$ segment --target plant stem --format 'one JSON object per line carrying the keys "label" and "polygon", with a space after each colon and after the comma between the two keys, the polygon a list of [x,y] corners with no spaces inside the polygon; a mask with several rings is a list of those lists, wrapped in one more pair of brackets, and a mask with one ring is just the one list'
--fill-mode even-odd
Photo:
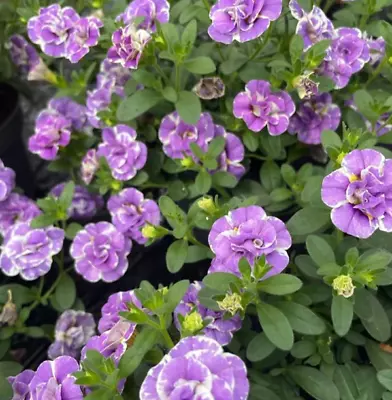
{"label": "plant stem", "polygon": [[203,0],[203,3],[208,12],[210,11],[210,5],[208,1],[209,0]]}
{"label": "plant stem", "polygon": [[268,158],[259,155],[250,153],[246,153],[245,156],[246,157],[252,158],[264,161],[268,160],[266,159]]}
{"label": "plant stem", "polygon": [[207,249],[210,250],[209,246],[208,246],[204,244],[194,237],[193,233],[192,232],[188,232],[187,236],[188,241],[195,245],[197,245],[199,246]]}
{"label": "plant stem", "polygon": [[330,9],[336,2],[336,0],[328,0],[326,3],[324,8],[323,9],[324,13],[327,14]]}
{"label": "plant stem", "polygon": [[175,69],[175,88],[178,94],[179,90],[180,92],[181,80],[181,72],[180,65],[177,63],[176,62]]}
{"label": "plant stem", "polygon": [[166,325],[163,317],[161,316],[159,316],[160,324],[160,330],[163,337],[165,341],[167,348],[170,349],[174,347],[174,344],[166,328]]}
{"label": "plant stem", "polygon": [[213,187],[222,197],[226,199],[230,199],[231,197],[229,193],[222,187],[217,185],[214,185]]}
{"label": "plant stem", "polygon": [[266,33],[265,37],[258,47],[249,58],[245,65],[250,61],[254,60],[257,56],[263,49],[268,42],[272,29],[272,24],[271,24]]}

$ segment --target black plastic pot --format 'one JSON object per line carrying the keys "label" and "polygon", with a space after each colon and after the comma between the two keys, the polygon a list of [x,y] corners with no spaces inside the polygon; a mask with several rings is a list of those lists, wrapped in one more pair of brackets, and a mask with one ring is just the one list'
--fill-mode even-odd
{"label": "black plastic pot", "polygon": [[17,186],[23,189],[27,196],[33,197],[35,188],[34,177],[31,168],[26,148],[22,138],[23,126],[23,115],[19,103],[19,95],[15,88],[5,83],[0,83],[0,158],[6,166],[11,168],[15,171]]}

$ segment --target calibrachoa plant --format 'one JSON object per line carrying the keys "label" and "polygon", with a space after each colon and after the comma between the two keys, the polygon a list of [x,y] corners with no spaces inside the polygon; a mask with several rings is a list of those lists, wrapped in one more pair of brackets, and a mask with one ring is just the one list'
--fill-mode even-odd
{"label": "calibrachoa plant", "polygon": [[[0,3],[0,53],[1,77],[20,86],[35,80],[33,90],[50,85],[53,95],[36,117],[27,150],[51,172],[56,182],[41,199],[30,199],[19,189],[16,173],[0,160],[0,271],[6,276],[0,290],[0,398],[19,400],[137,399],[146,400],[240,400],[244,399],[392,400],[391,310],[392,306],[392,147],[392,30],[386,0],[337,1],[333,0],[148,0],[80,1],[14,0]],[[94,297],[94,305],[84,300],[86,292]],[[153,262],[145,263],[147,253]],[[144,278],[153,277],[154,285]]]}

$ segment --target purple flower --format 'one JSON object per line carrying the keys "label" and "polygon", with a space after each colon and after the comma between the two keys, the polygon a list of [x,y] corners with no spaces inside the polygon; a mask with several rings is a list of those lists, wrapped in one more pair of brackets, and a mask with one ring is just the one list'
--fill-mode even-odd
{"label": "purple flower", "polygon": [[13,391],[13,396],[11,400],[31,400],[31,397],[29,385],[35,374],[35,372],[28,369],[23,371],[19,374],[15,376],[11,376],[7,378],[12,387]]}
{"label": "purple flower", "polygon": [[24,75],[28,75],[30,71],[37,67],[42,61],[35,48],[21,35],[15,34],[10,37],[9,44],[9,48],[10,56],[12,61],[19,69]]}
{"label": "purple flower", "polygon": [[369,46],[366,40],[362,38],[362,34],[360,30],[355,28],[340,28],[336,30],[336,38],[334,38],[331,45],[326,54],[325,61],[321,64],[319,73],[330,78],[335,82],[335,88],[339,89],[345,87],[353,74],[361,70],[365,64],[370,60]]}
{"label": "purple flower", "polygon": [[66,48],[66,55],[67,59],[74,63],[78,62],[89,52],[90,48],[97,45],[99,40],[100,34],[99,29],[104,25],[100,19],[93,17],[86,17],[84,18],[80,18],[73,27],[69,37],[67,41]]}
{"label": "purple flower", "polygon": [[120,64],[124,67],[132,69],[137,69],[139,61],[142,55],[144,48],[151,39],[150,33],[142,29],[136,29],[131,23],[125,27],[119,29],[113,33],[112,38],[113,46],[109,50],[107,56],[110,62]]}
{"label": "purple flower", "polygon": [[321,194],[323,202],[328,206],[332,208],[331,217],[333,224],[342,231],[352,236],[360,238],[368,238],[378,229],[387,232],[392,232],[392,194],[391,190],[392,178],[392,160],[386,160],[382,154],[371,149],[355,150],[346,155],[341,163],[342,167],[325,177],[323,181]]}
{"label": "purple flower", "polygon": [[75,259],[75,270],[84,277],[87,281],[94,282],[101,280],[105,282],[114,282],[124,275],[128,267],[127,257],[131,250],[133,243],[129,240],[111,224],[107,222],[99,222],[97,223],[91,223],[85,226],[84,229],[78,232],[71,246],[70,251],[71,256]]}
{"label": "purple flower", "polygon": [[95,329],[96,325],[92,314],[81,311],[67,310],[61,314],[56,323],[55,330],[55,341],[50,346],[48,350],[48,356],[51,360],[64,355],[76,358],[80,357],[80,352],[82,348],[95,333]]}
{"label": "purple flower", "polygon": [[87,185],[89,185],[94,177],[96,172],[99,168],[99,160],[97,156],[96,151],[95,149],[90,149],[83,158],[81,164],[80,175],[83,182]]}
{"label": "purple flower", "polygon": [[[90,193],[86,188],[82,186],[76,185],[75,188],[74,194],[70,208],[68,210],[68,216],[77,220],[83,220],[91,218],[96,215],[97,211],[104,205],[104,201],[100,195]],[[49,193],[56,198],[60,197],[64,189],[65,183],[62,183],[55,186]]]}
{"label": "purple flower", "polygon": [[29,223],[36,217],[41,214],[40,210],[37,206],[34,201],[23,195],[16,193],[11,193],[9,197],[4,201],[0,203],[0,234],[4,236],[6,232],[9,228],[15,224],[23,222]]}
{"label": "purple flower", "polygon": [[118,125],[111,128],[105,128],[102,134],[103,142],[98,146],[97,157],[105,157],[112,172],[113,178],[123,181],[129,180],[136,176],[138,171],[144,167],[147,159],[147,148],[145,144],[136,140],[137,133],[134,129],[126,125]]}
{"label": "purple flower", "polygon": [[245,42],[258,38],[268,29],[270,22],[276,20],[280,16],[282,8],[282,0],[218,0],[210,11],[210,16],[212,23],[208,30],[209,35],[214,41],[229,44],[234,41]]}
{"label": "purple flower", "polygon": [[190,125],[181,120],[180,116],[176,111],[163,118],[160,126],[158,135],[160,140],[163,144],[163,151],[168,157],[176,159],[182,159],[188,156],[192,156],[192,152],[190,146],[191,143],[195,143],[201,147],[205,151],[208,149],[208,144],[214,136],[214,124],[211,115],[208,113],[202,113],[200,118],[196,125]]}
{"label": "purple flower", "polygon": [[1,159],[0,160],[0,202],[2,202],[7,199],[10,195],[15,186],[15,173],[12,169],[5,166]]}
{"label": "purple flower", "polygon": [[369,48],[370,54],[370,59],[369,64],[373,66],[377,66],[382,59],[384,58],[385,54],[386,45],[385,41],[383,37],[376,38],[378,39],[367,38],[367,43]]}
{"label": "purple flower", "polygon": [[206,327],[202,331],[205,335],[217,341],[222,346],[229,344],[233,336],[234,332],[240,329],[242,324],[240,316],[237,315],[229,319],[224,318],[224,312],[211,310],[201,305],[198,299],[198,294],[204,285],[200,282],[195,282],[189,286],[188,290],[174,312],[176,326],[179,328],[178,316],[176,315],[180,314],[184,316],[194,310],[198,312],[203,319],[211,318],[211,323]]}
{"label": "purple flower", "polygon": [[155,201],[147,199],[144,199],[143,193],[133,188],[128,188],[123,190],[119,193],[110,197],[107,206],[112,218],[112,222],[120,232],[124,233],[126,236],[140,244],[146,243],[147,239],[142,235],[141,230],[147,223],[154,225],[159,225],[160,221],[160,213],[159,208]]}
{"label": "purple flower", "polygon": [[302,101],[297,110],[290,120],[290,122],[288,130],[290,134],[297,134],[299,141],[308,144],[321,144],[321,135],[324,130],[336,130],[340,123],[341,116],[341,112],[338,106],[332,103],[332,96],[328,93],[324,93],[320,95],[312,97],[310,99]]}
{"label": "purple flower", "polygon": [[304,50],[306,50],[319,41],[327,39],[331,39],[334,37],[335,33],[333,24],[319,7],[313,6],[312,10],[308,13],[307,13],[301,8],[296,0],[292,0],[289,2],[289,6],[292,16],[299,21],[296,28],[296,33],[302,37],[304,42]]}
{"label": "purple flower", "polygon": [[118,96],[123,97],[125,96],[124,89],[125,85],[131,77],[131,72],[129,69],[125,68],[119,64],[115,64],[111,62],[107,59],[104,59],[100,66],[100,73],[97,77],[98,86],[101,86],[101,82],[105,82],[106,79],[114,79],[114,91]]}
{"label": "purple flower", "polygon": [[41,8],[38,16],[32,17],[28,22],[27,29],[30,40],[41,47],[42,51],[46,54],[53,57],[62,57],[66,56],[66,48],[68,40],[73,28],[80,18],[74,9],[70,7],[61,8],[59,4],[54,4],[45,8]]}
{"label": "purple flower", "polygon": [[74,358],[67,356],[61,356],[52,361],[45,361],[41,363],[31,381],[30,386],[31,395],[32,400],[45,400],[49,399],[64,400],[83,400],[83,394],[80,386],[75,384],[76,379],[72,374],[79,370],[79,364]]}
{"label": "purple flower", "polygon": [[215,125],[215,137],[222,136],[225,138],[226,142],[224,150],[218,157],[218,170],[222,171],[226,171],[233,175],[238,179],[239,179],[244,175],[245,171],[245,167],[240,163],[244,158],[245,154],[245,150],[241,140],[237,136],[232,133],[226,132],[224,128],[219,125]]}
{"label": "purple flower", "polygon": [[70,98],[66,97],[61,97],[57,98],[53,98],[49,101],[48,106],[48,110],[52,110],[66,119],[71,122],[72,130],[81,132],[88,129],[88,123],[86,113],[86,107],[79,104],[74,101]]}
{"label": "purple flower", "polygon": [[122,14],[117,17],[117,21],[121,20],[125,25],[132,24],[135,19],[139,17],[144,17],[143,21],[137,25],[137,28],[146,30],[152,32],[156,32],[156,21],[162,24],[169,22],[169,16],[170,4],[165,0],[133,0]]}
{"label": "purple flower", "polygon": [[59,253],[62,248],[64,237],[64,232],[62,229],[51,227],[36,229],[31,229],[28,223],[18,223],[7,230],[2,247],[2,252],[0,256],[0,268],[5,275],[10,276],[15,276],[20,274],[23,279],[28,280],[34,280],[41,276],[45,275],[50,270],[52,263],[52,258],[55,254]]}
{"label": "purple flower", "polygon": [[279,219],[275,217],[268,217],[262,207],[256,206],[249,206],[230,211],[228,215],[220,218],[214,223],[209,234],[209,245],[216,256],[208,272],[229,272],[239,276],[238,262],[244,256],[252,266],[256,258],[265,255],[267,262],[271,268],[265,276],[275,275],[283,271],[289,262],[289,258],[286,250],[291,247],[291,237],[284,223]]}
{"label": "purple flower", "polygon": [[235,97],[233,105],[233,112],[235,117],[243,119],[249,129],[255,132],[259,132],[267,125],[270,135],[274,136],[282,134],[287,130],[289,123],[289,118],[295,113],[295,105],[291,98],[286,92],[282,91],[271,92],[270,82],[260,80],[250,80],[245,87],[245,92],[241,92]]}
{"label": "purple flower", "polygon": [[150,370],[141,387],[139,396],[141,400],[186,399],[207,399],[244,400],[248,398],[249,386],[246,367],[243,361],[236,355],[229,353],[224,353],[218,342],[210,338],[201,336],[183,338],[161,361],[161,362]]}
{"label": "purple flower", "polygon": [[36,119],[35,133],[29,140],[29,150],[33,153],[38,155],[45,160],[53,160],[55,159],[60,147],[64,147],[69,144],[71,135],[71,121],[55,111],[43,110]]}

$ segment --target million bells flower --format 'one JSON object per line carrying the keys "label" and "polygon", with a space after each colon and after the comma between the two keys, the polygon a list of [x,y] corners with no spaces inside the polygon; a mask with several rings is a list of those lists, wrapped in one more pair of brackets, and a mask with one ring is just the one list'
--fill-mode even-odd
{"label": "million bells flower", "polygon": [[31,396],[30,389],[29,385],[35,374],[33,370],[26,369],[17,375],[8,377],[7,379],[11,386],[13,391],[13,396],[11,400],[31,400]]}
{"label": "million bells flower", "polygon": [[0,202],[2,202],[7,199],[10,195],[15,186],[15,173],[12,169],[5,166],[1,159],[0,160]]}
{"label": "million bells flower", "polygon": [[17,34],[15,34],[10,37],[8,46],[11,59],[14,64],[18,67],[19,71],[23,73],[26,76],[39,65],[42,61],[38,53],[34,47],[22,36]]}
{"label": "million bells flower", "polygon": [[392,193],[391,189],[392,179],[392,160],[386,159],[380,152],[370,149],[352,151],[343,158],[341,168],[326,176],[323,181],[321,194],[323,202],[328,206],[332,208],[331,217],[333,224],[342,231],[353,236],[364,239],[369,237],[378,229],[387,232],[392,232]]}
{"label": "million bells flower", "polygon": [[141,387],[139,396],[141,400],[187,399],[244,400],[248,398],[249,386],[246,367],[244,363],[238,356],[224,352],[218,342],[210,338],[201,336],[183,338],[161,361],[161,362],[150,370]]}
{"label": "million bells flower", "polygon": [[210,248],[214,252],[215,256],[208,273],[217,272],[228,272],[239,276],[240,272],[238,266],[240,259],[244,256],[252,266],[256,258],[265,255],[267,262],[271,268],[265,276],[269,276],[277,274],[284,270],[289,262],[289,258],[286,250],[291,247],[291,237],[284,223],[279,219],[275,217],[267,216],[263,208],[256,206],[249,206],[230,211],[228,215],[220,218],[214,223],[208,237]]}

